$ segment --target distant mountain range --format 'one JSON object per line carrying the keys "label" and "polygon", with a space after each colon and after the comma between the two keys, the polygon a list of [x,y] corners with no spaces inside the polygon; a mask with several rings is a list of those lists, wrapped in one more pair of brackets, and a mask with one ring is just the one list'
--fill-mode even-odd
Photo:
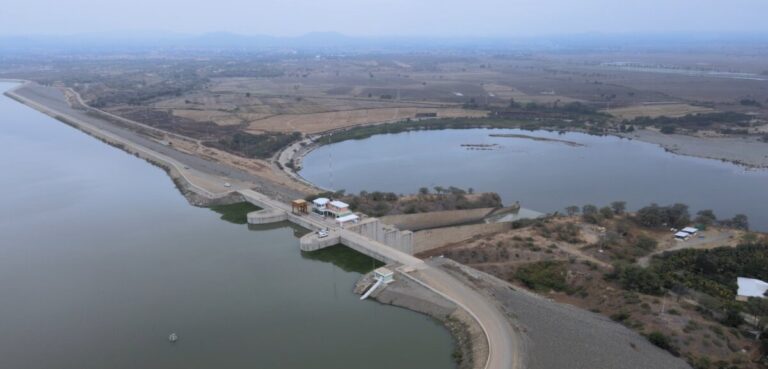
{"label": "distant mountain range", "polygon": [[455,38],[390,36],[372,37],[354,37],[332,32],[318,32],[292,37],[285,37],[262,35],[244,35],[222,32],[191,35],[162,32],[114,32],[110,33],[68,35],[64,36],[0,36],[0,53],[12,52],[111,51],[134,51],[160,49],[240,50],[288,49],[309,50],[419,50],[454,48],[471,49],[611,49],[634,48],[672,48],[684,46],[705,47],[732,47],[742,45],[757,45],[764,50],[768,44],[768,34],[583,34],[518,38],[512,37],[475,37]]}

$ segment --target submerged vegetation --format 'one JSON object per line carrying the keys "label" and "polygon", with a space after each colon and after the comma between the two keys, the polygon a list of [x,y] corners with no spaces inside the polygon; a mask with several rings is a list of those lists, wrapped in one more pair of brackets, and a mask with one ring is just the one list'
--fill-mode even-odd
{"label": "submerged vegetation", "polygon": [[247,224],[247,214],[260,209],[260,208],[248,202],[240,202],[235,204],[223,205],[218,205],[210,207],[210,209],[222,215],[220,219],[236,224]]}
{"label": "submerged vegetation", "polygon": [[342,245],[336,245],[310,252],[301,252],[302,257],[306,259],[332,263],[347,272],[353,272],[363,274],[384,265],[382,262]]}

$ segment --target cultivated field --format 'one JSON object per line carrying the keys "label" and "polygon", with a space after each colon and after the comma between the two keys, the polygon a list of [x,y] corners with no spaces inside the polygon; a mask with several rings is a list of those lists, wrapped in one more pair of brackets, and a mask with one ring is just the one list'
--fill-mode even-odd
{"label": "cultivated field", "polygon": [[650,103],[640,105],[603,110],[603,112],[607,113],[622,119],[632,119],[643,116],[656,118],[661,116],[676,117],[685,116],[683,115],[710,112],[715,110],[706,107],[694,106],[687,104],[678,104],[674,103],[670,104],[656,104]]}

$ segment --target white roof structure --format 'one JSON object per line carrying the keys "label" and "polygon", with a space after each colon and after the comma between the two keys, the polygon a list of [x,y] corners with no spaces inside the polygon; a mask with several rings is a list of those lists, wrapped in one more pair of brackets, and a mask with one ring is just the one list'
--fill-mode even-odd
{"label": "white roof structure", "polygon": [[766,298],[766,291],[768,291],[768,283],[757,279],[746,278],[738,277],[737,280],[738,288],[737,295],[740,297],[751,297]]}
{"label": "white roof structure", "polygon": [[327,198],[318,198],[313,200],[313,204],[320,206],[323,206],[329,203],[331,201]]}
{"label": "white roof structure", "polygon": [[385,267],[381,267],[374,270],[375,275],[380,276],[391,276],[393,275],[393,271]]}
{"label": "white roof structure", "polygon": [[337,218],[336,217],[336,221],[340,223],[344,223],[356,220],[360,218],[356,215],[354,214],[350,214]]}
{"label": "white roof structure", "polygon": [[690,234],[686,232],[682,231],[676,232],[674,236],[677,238],[685,238],[690,236]]}
{"label": "white roof structure", "polygon": [[331,205],[337,208],[346,208],[350,206],[348,204],[341,201],[335,200],[330,202]]}
{"label": "white roof structure", "polygon": [[682,229],[682,232],[691,233],[689,234],[694,234],[698,232],[699,230],[697,228],[693,227],[687,227]]}

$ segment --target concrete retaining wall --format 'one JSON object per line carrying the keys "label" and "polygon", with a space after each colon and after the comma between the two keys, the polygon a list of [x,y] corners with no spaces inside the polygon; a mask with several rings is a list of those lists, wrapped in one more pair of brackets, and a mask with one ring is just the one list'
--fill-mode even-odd
{"label": "concrete retaining wall", "polygon": [[385,224],[376,218],[368,218],[356,224],[346,226],[347,230],[357,233],[363,236],[384,244],[402,252],[412,255],[414,251],[413,244],[413,233],[410,231],[402,231],[391,225]]}
{"label": "concrete retaining wall", "polygon": [[427,213],[405,214],[393,215],[385,216],[380,218],[382,222],[396,227],[402,230],[407,230],[416,231],[424,229],[435,228],[477,222],[481,222],[486,216],[494,211],[494,208],[481,208],[477,209],[455,210],[431,212]]}
{"label": "concrete retaining wall", "polygon": [[505,231],[511,229],[511,223],[493,223],[489,224],[477,224],[426,230],[415,232],[413,238],[413,242],[414,254],[431,250],[456,242],[467,240],[475,236]]}
{"label": "concrete retaining wall", "polygon": [[278,209],[264,209],[252,212],[247,214],[247,220],[249,224],[267,224],[280,222],[288,219],[286,212]]}

